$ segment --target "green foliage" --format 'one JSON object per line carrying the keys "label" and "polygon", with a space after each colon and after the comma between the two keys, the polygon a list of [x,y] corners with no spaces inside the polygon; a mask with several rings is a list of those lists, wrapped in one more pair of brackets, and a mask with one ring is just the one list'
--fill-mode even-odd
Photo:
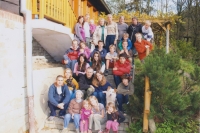
{"label": "green foliage", "polygon": [[129,133],[143,133],[142,128],[142,120],[136,122],[135,123],[131,123],[129,127],[129,128],[126,129],[126,132]]}

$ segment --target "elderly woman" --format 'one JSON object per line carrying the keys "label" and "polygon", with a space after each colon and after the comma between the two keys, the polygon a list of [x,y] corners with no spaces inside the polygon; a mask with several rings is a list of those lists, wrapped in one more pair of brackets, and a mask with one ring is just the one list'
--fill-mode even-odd
{"label": "elderly woman", "polygon": [[109,82],[106,81],[106,78],[102,72],[97,72],[94,77],[92,83],[95,88],[95,92],[92,94],[97,97],[98,101],[104,105],[105,107],[106,105],[106,94],[103,93],[103,91],[107,91],[107,89],[110,85],[111,86]]}
{"label": "elderly woman", "polygon": [[89,128],[88,133],[92,133],[91,129],[92,131],[93,122],[94,124],[94,129],[98,131],[98,133],[102,133],[103,130],[102,129],[101,124],[105,123],[106,121],[105,109],[103,104],[99,103],[96,97],[94,96],[90,96],[89,99],[89,101],[92,107],[92,112],[94,113],[90,115],[89,120]]}
{"label": "elderly woman", "polygon": [[118,36],[118,28],[117,23],[112,20],[112,15],[110,14],[107,15],[108,19],[107,30],[106,45],[106,50],[109,51],[109,46],[113,44],[116,45],[117,44]]}
{"label": "elderly woman", "polygon": [[104,42],[105,45],[105,42],[107,34],[107,29],[105,25],[105,21],[102,17],[99,21],[99,25],[97,26],[93,35],[93,42],[96,47],[98,46],[98,41],[101,40]]}
{"label": "elderly woman", "polygon": [[82,101],[83,92],[79,90],[77,90],[76,93],[76,98],[71,100],[70,104],[69,105],[68,111],[69,113],[65,115],[64,120],[64,128],[62,132],[63,133],[67,133],[69,131],[68,128],[69,122],[73,120],[76,130],[76,133],[79,133],[79,129],[80,115],[80,111],[82,107],[82,104],[83,100]]}

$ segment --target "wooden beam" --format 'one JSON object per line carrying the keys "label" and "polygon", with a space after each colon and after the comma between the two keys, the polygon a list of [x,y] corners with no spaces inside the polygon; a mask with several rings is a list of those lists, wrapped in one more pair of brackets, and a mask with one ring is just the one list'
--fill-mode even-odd
{"label": "wooden beam", "polygon": [[82,14],[84,17],[87,12],[87,0],[85,0],[81,2],[83,2],[82,9],[83,7],[83,13]]}
{"label": "wooden beam", "polygon": [[170,24],[167,24],[166,28],[167,26],[166,35],[166,53],[169,53],[169,36]]}
{"label": "wooden beam", "polygon": [[81,0],[74,0],[74,12],[76,16],[77,19],[79,15],[80,17],[81,13]]}
{"label": "wooden beam", "polygon": [[163,26],[164,25],[159,22],[156,23],[165,31],[168,30]]}

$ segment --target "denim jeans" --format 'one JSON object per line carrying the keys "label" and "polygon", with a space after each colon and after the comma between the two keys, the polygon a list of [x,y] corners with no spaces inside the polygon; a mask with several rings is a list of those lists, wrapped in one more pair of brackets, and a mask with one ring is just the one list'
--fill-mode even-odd
{"label": "denim jeans", "polygon": [[73,90],[69,90],[70,94],[70,101],[75,98],[76,90],[72,91]]}
{"label": "denim jeans", "polygon": [[67,128],[69,123],[70,122],[74,122],[75,128],[78,129],[79,129],[80,115],[81,114],[74,114],[74,118],[73,119],[71,114],[66,114],[64,118],[64,128]]}
{"label": "denim jeans", "polygon": [[66,68],[70,68],[73,72],[75,64],[77,61],[78,60],[70,60],[70,58],[66,55],[62,56],[65,58],[63,59],[69,62],[66,64]]}
{"label": "denim jeans", "polygon": [[112,75],[114,76],[114,81],[117,89],[118,86],[122,81],[121,77],[116,75]]}
{"label": "denim jeans", "polygon": [[106,106],[106,94],[102,92],[94,92],[93,94],[98,100],[98,102],[103,104],[105,108]]}
{"label": "denim jeans", "polygon": [[49,107],[51,112],[50,115],[51,116],[56,116],[56,110],[60,110],[59,115],[60,116],[64,116],[66,113],[67,107],[68,109],[68,104],[66,104],[64,105],[64,109],[61,109],[56,106],[52,104],[48,101],[48,107]]}
{"label": "denim jeans", "polygon": [[113,45],[115,40],[116,35],[107,35],[106,38],[106,49],[108,53],[109,51],[109,47],[112,43]]}
{"label": "denim jeans", "polygon": [[125,95],[125,96],[122,94],[117,94],[118,107],[119,111],[124,111],[123,107],[122,106],[123,104],[127,104],[129,101],[129,95]]}

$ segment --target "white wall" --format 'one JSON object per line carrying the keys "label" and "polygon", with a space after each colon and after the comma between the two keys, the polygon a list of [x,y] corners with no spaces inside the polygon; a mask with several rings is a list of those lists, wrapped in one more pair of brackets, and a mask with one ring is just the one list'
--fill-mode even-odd
{"label": "white wall", "polygon": [[60,67],[56,67],[58,68],[49,68],[38,70],[33,70],[33,80],[34,98],[34,109],[36,121],[36,125],[38,130],[39,130],[44,127],[44,123],[46,119],[49,115],[49,109],[47,105],[48,99],[48,92],[50,85],[52,85],[54,83],[57,76],[58,75],[63,75],[64,73],[64,68]]}
{"label": "white wall", "polygon": [[25,59],[24,30],[23,17],[7,12],[0,10],[0,133],[20,133],[25,132],[28,128],[28,116],[27,95],[25,81]]}

